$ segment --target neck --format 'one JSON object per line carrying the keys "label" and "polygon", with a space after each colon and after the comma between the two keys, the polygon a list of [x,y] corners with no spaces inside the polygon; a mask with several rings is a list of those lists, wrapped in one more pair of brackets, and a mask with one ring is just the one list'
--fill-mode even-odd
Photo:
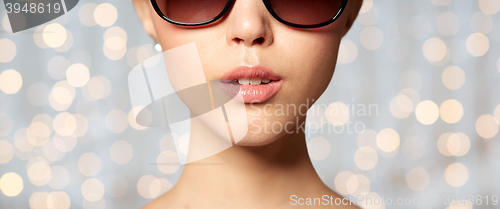
{"label": "neck", "polygon": [[[210,206],[222,205],[234,208],[243,205],[262,206],[261,203],[272,204],[267,206],[289,205],[290,195],[305,196],[318,193],[322,195],[331,192],[321,181],[312,165],[308,155],[304,133],[284,135],[276,141],[264,146],[233,146],[212,156],[185,165],[183,172],[175,187],[171,190],[175,197],[189,203],[192,208],[206,208]],[[204,136],[191,133],[190,151],[197,139],[202,140]]]}

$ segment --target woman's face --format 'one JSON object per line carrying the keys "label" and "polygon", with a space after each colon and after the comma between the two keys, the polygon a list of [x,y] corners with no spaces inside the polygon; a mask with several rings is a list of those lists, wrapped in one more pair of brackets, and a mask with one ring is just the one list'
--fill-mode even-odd
{"label": "woman's face", "polygon": [[361,4],[361,0],[351,0],[348,4],[344,13],[333,23],[324,27],[313,29],[298,29],[287,26],[279,22],[270,14],[261,0],[237,0],[229,12],[221,19],[214,23],[205,26],[193,27],[184,27],[169,23],[158,16],[148,1],[147,15],[151,16],[150,22],[144,22],[148,18],[141,17],[146,29],[161,45],[164,51],[190,43],[195,42],[207,80],[222,80],[236,68],[242,66],[264,66],[274,72],[280,79],[280,88],[274,88],[278,92],[270,97],[252,101],[245,100],[248,120],[248,134],[237,144],[254,146],[268,144],[278,139],[288,133],[295,133],[304,131],[305,112],[314,103],[327,87],[334,73],[340,41],[347,31],[355,18]]}

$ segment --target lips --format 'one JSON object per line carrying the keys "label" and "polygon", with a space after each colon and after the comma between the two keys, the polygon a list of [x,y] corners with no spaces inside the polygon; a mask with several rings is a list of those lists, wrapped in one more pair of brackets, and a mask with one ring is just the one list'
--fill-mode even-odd
{"label": "lips", "polygon": [[[277,94],[283,85],[283,81],[281,77],[268,68],[259,65],[250,67],[248,66],[240,66],[225,74],[221,78],[221,80],[226,81],[226,85],[239,85],[239,90],[238,94],[234,97],[235,99],[245,103],[262,103],[270,99]],[[224,88],[227,89],[236,89],[234,88]]]}

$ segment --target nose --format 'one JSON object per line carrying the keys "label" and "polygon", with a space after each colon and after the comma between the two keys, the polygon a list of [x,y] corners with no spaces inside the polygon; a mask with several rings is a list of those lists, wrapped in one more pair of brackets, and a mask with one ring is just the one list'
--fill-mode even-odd
{"label": "nose", "polygon": [[270,45],[273,41],[273,35],[270,23],[270,17],[265,6],[262,1],[256,0],[236,0],[226,20],[228,21],[226,39],[229,46],[242,45],[249,47],[257,45],[264,46]]}

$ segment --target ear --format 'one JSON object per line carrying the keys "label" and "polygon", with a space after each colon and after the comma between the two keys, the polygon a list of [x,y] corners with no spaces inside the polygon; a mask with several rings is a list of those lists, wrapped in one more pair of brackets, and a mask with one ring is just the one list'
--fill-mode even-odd
{"label": "ear", "polygon": [[349,31],[358,15],[360,10],[363,3],[363,0],[351,0],[350,2],[349,0],[347,7],[346,5],[347,15],[348,15],[346,23],[344,35]]}
{"label": "ear", "polygon": [[154,40],[154,41],[158,41],[156,31],[154,27],[152,16],[152,11],[151,7],[150,2],[149,0],[133,0],[133,3],[137,14],[145,30]]}

